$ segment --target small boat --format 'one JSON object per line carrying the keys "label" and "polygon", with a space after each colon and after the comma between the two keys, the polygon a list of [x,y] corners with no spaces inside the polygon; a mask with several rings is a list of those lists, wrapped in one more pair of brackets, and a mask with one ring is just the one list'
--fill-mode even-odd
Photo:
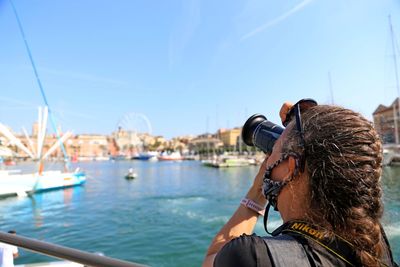
{"label": "small boat", "polygon": [[179,161],[183,160],[183,158],[180,153],[181,152],[173,152],[169,154],[167,153],[163,153],[159,156],[156,158],[161,161]]}
{"label": "small boat", "polygon": [[136,160],[142,160],[147,161],[147,160],[151,161],[155,159],[157,159],[158,154],[159,153],[150,151],[148,152],[139,153],[139,154],[132,157],[131,159]]}
{"label": "small boat", "polygon": [[9,166],[15,166],[16,164],[16,162],[15,161],[11,159],[4,160],[4,165]]}
{"label": "small boat", "polygon": [[254,164],[254,160],[252,159],[241,158],[235,157],[226,156],[223,156],[209,160],[203,160],[202,163],[205,166],[218,168],[237,167],[248,166]]}
{"label": "small boat", "polygon": [[125,179],[129,180],[133,180],[133,179],[137,178],[137,173],[135,172],[134,171],[131,167],[128,172],[125,176]]}

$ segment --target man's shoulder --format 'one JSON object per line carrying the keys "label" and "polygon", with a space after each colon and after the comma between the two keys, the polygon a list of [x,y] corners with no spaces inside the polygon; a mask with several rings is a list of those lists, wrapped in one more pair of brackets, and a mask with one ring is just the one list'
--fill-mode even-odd
{"label": "man's shoulder", "polygon": [[244,234],[242,234],[242,235],[238,237],[233,239],[224,246],[235,249],[235,248],[252,247],[259,246],[266,247],[265,245],[264,238],[266,237],[262,237],[255,234],[250,235]]}
{"label": "man's shoulder", "polygon": [[259,263],[262,262],[264,266],[269,266],[270,261],[267,247],[262,237],[255,235],[248,235],[244,234],[239,237],[233,239],[225,245],[218,253],[214,262],[214,266],[259,266]]}

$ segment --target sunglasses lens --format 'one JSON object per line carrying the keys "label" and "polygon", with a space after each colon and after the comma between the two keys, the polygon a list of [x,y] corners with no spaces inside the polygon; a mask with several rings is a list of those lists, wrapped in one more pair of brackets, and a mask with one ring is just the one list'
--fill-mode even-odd
{"label": "sunglasses lens", "polygon": [[311,99],[303,99],[299,101],[287,112],[286,118],[283,124],[285,127],[292,121],[295,115],[294,113],[295,111],[295,107],[298,105],[300,109],[300,112],[303,112],[314,106],[318,105],[318,104],[315,100]]}
{"label": "sunglasses lens", "polygon": [[300,111],[304,111],[308,109],[317,105],[317,102],[313,100],[306,100],[302,101],[298,103],[300,107]]}

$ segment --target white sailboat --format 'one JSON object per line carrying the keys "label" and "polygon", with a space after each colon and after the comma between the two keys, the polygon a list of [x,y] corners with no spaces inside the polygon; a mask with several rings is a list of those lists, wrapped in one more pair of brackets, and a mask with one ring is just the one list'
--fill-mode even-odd
{"label": "white sailboat", "polygon": [[157,158],[161,161],[181,161],[184,159],[179,151],[175,151],[171,153],[164,152],[160,154]]}
{"label": "white sailboat", "polygon": [[43,147],[47,129],[48,108],[46,106],[43,110],[39,107],[38,126],[39,124],[36,143],[36,147],[33,141],[28,135],[24,128],[24,132],[29,148],[23,144],[21,140],[16,137],[7,127],[0,123],[0,132],[6,138],[29,156],[33,160],[38,162],[37,167],[37,171],[33,173],[26,173],[24,174],[17,171],[0,171],[0,196],[4,197],[7,196],[19,195],[19,196],[43,191],[68,187],[82,185],[86,180],[85,174],[78,169],[73,172],[69,172],[66,167],[64,171],[59,170],[55,171],[44,171],[44,161],[73,134],[71,132],[67,132],[62,136],[51,146],[47,152],[43,154]]}

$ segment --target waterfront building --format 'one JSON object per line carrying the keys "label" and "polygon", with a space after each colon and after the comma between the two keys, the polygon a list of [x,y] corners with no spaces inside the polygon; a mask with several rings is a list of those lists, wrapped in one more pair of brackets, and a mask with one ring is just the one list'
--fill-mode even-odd
{"label": "waterfront building", "polygon": [[396,143],[395,126],[396,121],[397,125],[398,136],[400,136],[400,121],[399,102],[399,98],[396,98],[389,107],[381,104],[380,104],[373,113],[374,126],[380,136],[383,143]]}
{"label": "waterfront building", "polygon": [[[79,157],[89,159],[94,159],[108,156],[109,152],[107,136],[103,135],[93,134],[79,134],[71,137],[64,142],[65,149],[67,153],[67,155],[71,158]],[[2,144],[12,150],[17,158],[26,159],[30,157],[27,154],[16,146],[4,139]],[[45,136],[42,151],[42,155],[44,155],[58,139],[55,134]],[[33,145],[33,149],[35,152],[36,148],[35,136],[30,137],[31,141],[33,141],[32,145],[30,143],[28,139],[25,135],[15,134],[16,137],[21,141],[24,146],[29,148]],[[54,151],[50,156],[50,158],[55,159],[64,159],[63,153],[60,147],[57,147]]]}
{"label": "waterfront building", "polygon": [[108,141],[106,135],[92,134],[79,134],[72,137],[66,141],[66,146],[67,154],[72,158],[77,157],[81,159],[96,159],[100,158],[107,157],[109,153],[109,146]]}
{"label": "waterfront building", "polygon": [[[153,136],[147,133],[137,133],[133,131],[125,130],[119,127],[117,131],[113,132],[109,135],[89,134],[78,134],[72,136],[63,143],[68,156],[72,159],[82,160],[105,159],[109,157],[120,157],[129,158],[137,154],[148,151],[178,151],[182,154],[198,154],[209,155],[210,153],[217,154],[227,151],[240,151],[243,146],[241,139],[241,128],[227,129],[219,129],[215,134],[207,133],[196,136],[190,135],[175,137],[170,140],[166,140],[163,136]],[[15,134],[27,148],[33,145],[33,150],[35,150],[38,130],[38,124],[34,123],[32,127],[32,134],[29,138],[33,141],[32,145],[25,134]],[[44,140],[42,155],[46,153],[50,148],[58,139],[55,134],[47,134]],[[26,153],[7,141],[6,139],[2,140],[0,136],[4,146],[10,148],[18,158],[30,158]],[[58,146],[50,156],[50,159],[63,159],[63,151]]]}
{"label": "waterfront building", "polygon": [[155,139],[156,143],[163,144],[167,141],[166,140],[163,136],[156,136]]}
{"label": "waterfront building", "polygon": [[212,134],[207,133],[200,135],[195,138],[191,139],[188,143],[188,150],[193,152],[196,154],[201,154],[219,151],[223,146],[223,142],[214,135]]}
{"label": "waterfront building", "polygon": [[135,132],[130,130],[126,130],[119,126],[118,130],[112,133],[110,138],[111,138],[115,141],[116,149],[118,152],[118,156],[123,156],[130,157],[144,149],[143,148],[143,144],[142,140],[140,140],[138,133]]}
{"label": "waterfront building", "polygon": [[218,131],[218,135],[220,139],[223,143],[224,149],[229,150],[239,150],[238,147],[240,147],[241,143],[241,134],[242,128],[240,127],[235,127],[237,128],[229,129],[219,129]]}
{"label": "waterfront building", "polygon": [[190,141],[194,139],[194,138],[195,137],[187,135],[189,136],[181,136],[175,137],[168,141],[165,141],[164,144],[165,148],[163,149],[174,151],[178,151],[182,154],[186,154],[190,153],[188,145]]}
{"label": "waterfront building", "polygon": [[150,147],[153,147],[156,143],[156,138],[147,133],[143,133],[145,134],[139,134],[139,138],[141,141],[143,146],[143,150],[146,151],[151,150]]}

